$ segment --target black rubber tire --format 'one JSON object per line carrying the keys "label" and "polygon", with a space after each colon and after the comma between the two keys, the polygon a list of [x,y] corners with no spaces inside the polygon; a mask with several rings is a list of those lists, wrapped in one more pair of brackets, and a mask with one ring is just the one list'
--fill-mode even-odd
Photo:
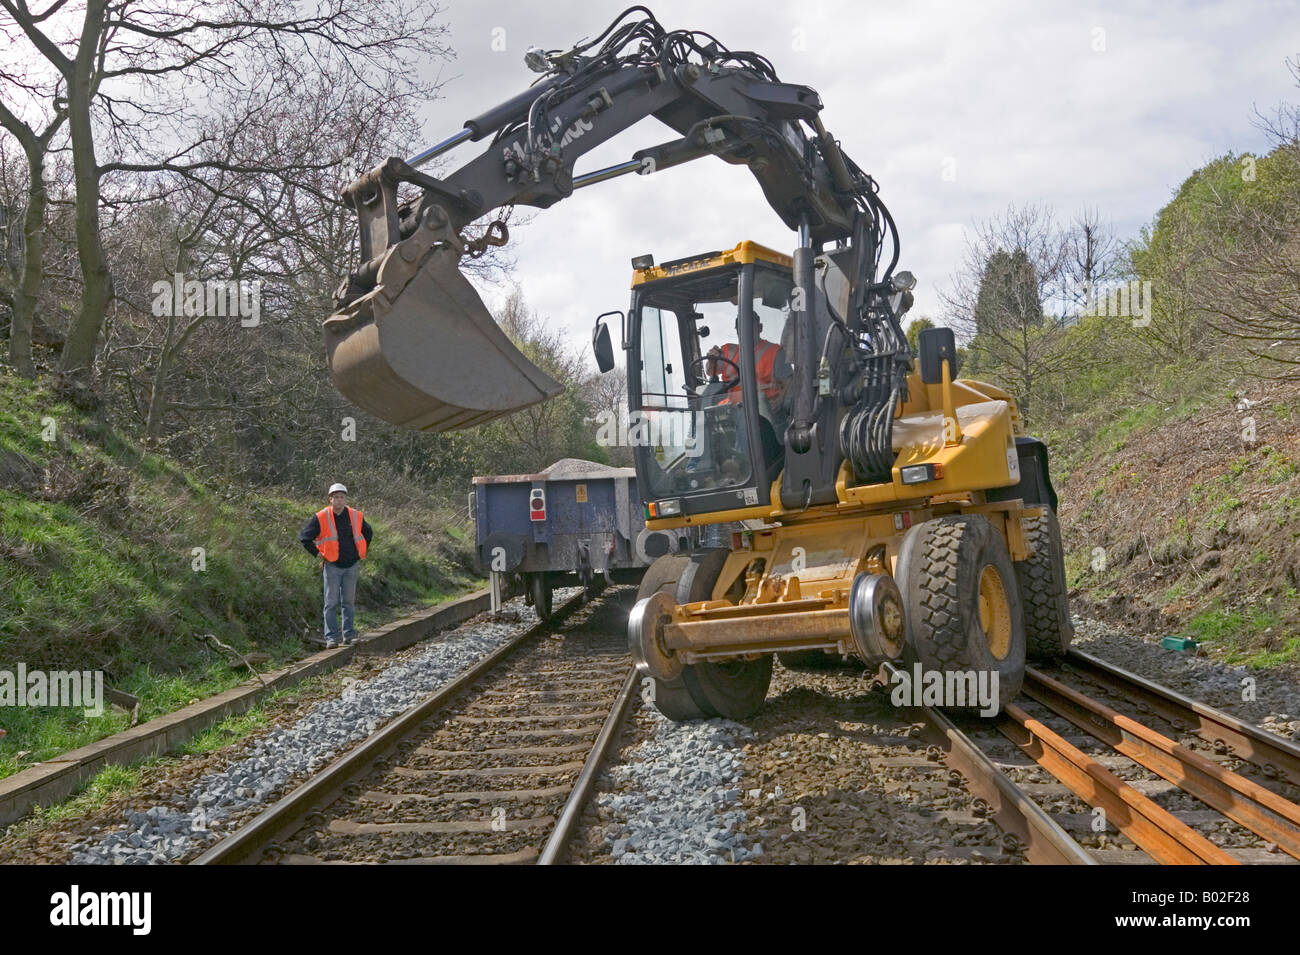
{"label": "black rubber tire", "polygon": [[[710,715],[739,720],[753,716],[762,709],[771,680],[773,661],[772,654],[766,654],[754,661],[705,662],[686,666],[681,677],[698,707]],[[692,553],[679,581],[676,599],[679,604],[709,599],[723,565],[730,554],[728,548],[712,548]]]}
{"label": "black rubber tire", "polygon": [[[643,689],[645,680],[652,681],[653,702],[658,711],[670,720],[679,721],[707,718],[713,714],[704,712],[696,702],[681,677],[668,681],[646,676],[642,678]],[[638,586],[637,601],[660,591],[676,595],[679,581],[690,560],[686,555],[666,554],[654,560],[646,570]]]}
{"label": "black rubber tire", "polygon": [[773,656],[765,653],[755,661],[742,660],[721,662],[703,662],[686,667],[683,672],[683,679],[693,698],[702,709],[706,706],[719,717],[735,720],[743,720],[753,716],[763,709],[773,670]]}
{"label": "black rubber tire", "polygon": [[[998,710],[1017,696],[1023,683],[1026,658],[1025,624],[1014,569],[1004,539],[982,515],[950,515],[926,522],[911,529],[900,550],[898,583],[905,599],[908,655],[928,670],[998,672]],[[992,653],[979,621],[979,581],[984,568],[991,564],[999,575],[1010,611],[1010,643],[1005,659],[999,660]]]}
{"label": "black rubber tire", "polygon": [[541,621],[549,622],[553,619],[552,590],[545,573],[534,573],[529,575],[529,587],[533,605]]}
{"label": "black rubber tire", "polygon": [[656,559],[646,568],[638,587],[637,597],[638,601],[656,592],[663,591],[675,595],[678,581],[688,561],[686,555],[672,554],[664,554]]}
{"label": "black rubber tire", "polygon": [[1028,659],[1038,661],[1054,661],[1067,652],[1074,633],[1069,611],[1068,592],[1059,524],[1054,513],[1044,505],[1043,517],[1023,519],[1022,523],[1027,542],[1034,553],[1028,559],[1014,563],[1024,611]]}

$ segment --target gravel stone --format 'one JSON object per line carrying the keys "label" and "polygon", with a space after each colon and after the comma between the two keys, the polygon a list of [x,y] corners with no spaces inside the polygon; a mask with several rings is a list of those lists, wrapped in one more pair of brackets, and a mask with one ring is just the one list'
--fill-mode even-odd
{"label": "gravel stone", "polygon": [[[127,810],[124,825],[103,833],[98,843],[83,843],[73,849],[72,864],[141,864],[173,862],[195,853],[220,837],[214,829],[231,816],[260,809],[297,779],[323,768],[346,749],[373,734],[376,730],[516,635],[537,623],[536,613],[518,598],[507,603],[498,619],[483,615],[441,635],[416,655],[394,663],[367,680],[351,682],[340,695],[317,703],[292,725],[276,727],[252,744],[245,757],[219,772],[203,776],[191,791],[185,807],[155,806],[144,812]],[[568,588],[555,591],[556,606],[578,592]]]}
{"label": "gravel stone", "polygon": [[675,724],[649,708],[641,716],[652,724],[653,732],[647,740],[623,753],[622,761],[608,771],[617,792],[603,792],[596,798],[597,810],[610,816],[605,839],[617,864],[720,864],[752,858],[762,853],[761,845],[752,845],[741,829],[746,819],[738,786],[744,772],[744,754],[740,747],[749,732],[741,723],[719,719]]}

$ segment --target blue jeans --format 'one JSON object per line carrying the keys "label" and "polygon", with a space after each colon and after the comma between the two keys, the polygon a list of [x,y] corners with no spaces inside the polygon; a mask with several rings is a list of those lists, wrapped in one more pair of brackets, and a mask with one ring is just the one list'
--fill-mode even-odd
{"label": "blue jeans", "polygon": [[326,562],[323,567],[324,605],[324,628],[326,641],[339,641],[338,611],[342,605],[342,614],[343,636],[354,637],[355,592],[361,564],[359,561],[347,569],[339,569],[335,564]]}

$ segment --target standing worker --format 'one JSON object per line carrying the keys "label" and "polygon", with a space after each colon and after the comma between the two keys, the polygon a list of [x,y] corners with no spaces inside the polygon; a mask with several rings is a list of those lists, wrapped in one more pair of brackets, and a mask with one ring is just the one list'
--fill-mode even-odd
{"label": "standing worker", "polygon": [[373,533],[360,511],[347,506],[347,489],[342,483],[334,483],[328,491],[329,506],[316,513],[302,530],[300,540],[308,553],[321,559],[324,594],[324,636],[326,649],[332,649],[339,645],[339,631],[338,610],[342,606],[342,644],[347,645],[354,643],[356,636],[354,624],[356,586],[360,569],[359,560],[364,559]]}

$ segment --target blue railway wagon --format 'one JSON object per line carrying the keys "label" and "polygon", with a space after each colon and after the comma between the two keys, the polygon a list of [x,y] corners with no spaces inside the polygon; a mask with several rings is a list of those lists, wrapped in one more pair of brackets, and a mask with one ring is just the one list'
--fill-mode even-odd
{"label": "blue railway wagon", "polygon": [[596,579],[638,579],[644,568],[658,556],[678,549],[676,535],[646,530],[634,469],[613,467],[575,459],[563,459],[537,474],[474,476],[469,509],[476,528],[476,554],[480,571],[491,576],[494,608],[499,606],[509,588],[522,584],[526,597],[544,619],[551,615],[551,590],[556,586],[594,586]]}

